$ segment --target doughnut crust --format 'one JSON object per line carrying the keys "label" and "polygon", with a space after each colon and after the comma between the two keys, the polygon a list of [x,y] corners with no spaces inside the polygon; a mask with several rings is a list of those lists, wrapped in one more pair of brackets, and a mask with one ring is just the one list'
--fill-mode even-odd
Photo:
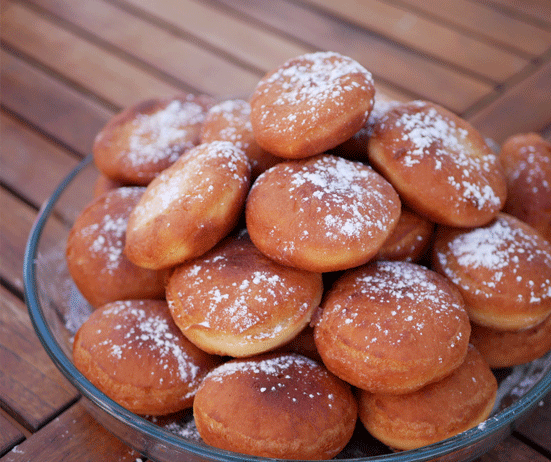
{"label": "doughnut crust", "polygon": [[144,101],[124,110],[112,118],[96,136],[92,149],[95,163],[99,170],[108,177],[124,184],[146,185],[162,171],[175,162],[181,154],[199,143],[200,128],[208,108],[213,104],[213,100],[205,95],[181,94],[171,98],[153,99]]}
{"label": "doughnut crust", "polygon": [[357,403],[348,385],[332,375],[319,363],[297,354],[269,354],[247,359],[233,360],[213,370],[203,381],[197,393],[194,404],[194,417],[199,434],[207,444],[223,449],[250,455],[286,459],[315,460],[330,459],[339,453],[352,436],[357,418]]}
{"label": "doughnut crust", "polygon": [[535,230],[511,215],[500,213],[492,222],[483,227],[465,230],[441,227],[437,229],[433,245],[433,266],[436,271],[444,275],[458,287],[465,301],[466,308],[472,321],[480,325],[500,330],[517,330],[529,328],[538,324],[551,314],[551,245]]}
{"label": "doughnut crust", "polygon": [[314,310],[318,308],[323,292],[322,274],[308,272],[280,265],[262,254],[252,243],[246,233],[230,237],[206,254],[176,267],[168,282],[166,295],[173,318],[186,337],[206,352],[237,357],[250,356],[271,350],[291,340],[309,323]]}
{"label": "doughnut crust", "polygon": [[487,363],[471,344],[464,362],[448,376],[415,392],[400,395],[374,394],[362,391],[359,400],[359,416],[366,429],[375,437],[395,450],[405,450],[414,449],[446,439],[474,427],[487,419],[491,412],[496,398],[497,382]]}
{"label": "doughnut crust", "polygon": [[235,144],[245,152],[251,164],[251,178],[254,180],[262,172],[284,159],[280,158],[271,154],[260,147],[254,138],[250,117],[251,110],[249,102],[239,99],[233,100],[226,100],[211,107],[207,113],[204,121],[202,125],[200,135],[201,143],[205,143],[218,140],[229,141]]}
{"label": "doughnut crust", "polygon": [[139,266],[156,269],[170,267],[203,254],[214,246],[234,228],[242,211],[249,188],[250,180],[250,166],[244,152],[231,143],[223,141],[217,141],[210,143],[202,144],[189,151],[170,167],[165,170],[149,184],[143,196],[130,215],[127,230],[125,253],[129,259]]}
{"label": "doughnut crust", "polygon": [[169,273],[164,270],[155,270],[143,268],[136,265],[125,256],[123,251],[125,247],[127,223],[131,212],[144,194],[145,187],[121,187],[109,191],[92,200],[76,219],[68,236],[66,248],[66,260],[69,272],[75,284],[85,299],[95,308],[112,301],[139,298],[164,298],[165,291],[164,287]]}
{"label": "doughnut crust", "polygon": [[373,106],[375,90],[371,74],[357,62],[350,58],[334,52],[317,52],[299,56],[291,59],[267,74],[260,80],[251,97],[251,120],[254,136],[261,147],[277,156],[290,159],[304,158],[321,153],[338,145],[354,135],[365,123]]}
{"label": "doughnut crust", "polygon": [[508,195],[503,211],[512,215],[527,223],[541,233],[551,243],[551,144],[536,133],[527,133],[512,136],[503,143],[500,155],[500,159],[507,177]]}
{"label": "doughnut crust", "polygon": [[220,358],[209,355],[197,348],[183,336],[172,320],[166,302],[162,300],[130,300],[109,303],[94,311],[76,333],[73,346],[73,360],[76,367],[97,387],[109,397],[127,409],[138,414],[162,415],[179,411],[191,407],[198,386],[207,373],[221,362]]}
{"label": "doughnut crust", "polygon": [[510,367],[530,362],[541,357],[551,350],[551,314],[544,321],[533,327],[526,329],[514,331],[502,331],[481,326],[471,323],[471,342],[478,350],[486,360],[491,368],[497,368]]}
{"label": "doughnut crust", "polygon": [[370,162],[396,189],[406,204],[412,209],[436,223],[458,227],[472,227],[486,224],[502,209],[506,198],[506,186],[505,177],[498,159],[481,136],[469,123],[442,107],[432,103],[421,101],[414,101],[399,105],[386,112],[374,126],[368,145],[368,157]]}
{"label": "doughnut crust", "polygon": [[469,320],[459,293],[447,280],[438,274],[419,265],[406,262],[377,262],[345,272],[326,293],[322,305],[322,313],[314,328],[315,340],[319,353],[328,369],[342,379],[359,388],[378,393],[396,394],[412,392],[432,382],[440,380],[460,365],[466,355],[470,333]]}
{"label": "doughnut crust", "polygon": [[401,204],[397,193],[387,181],[368,166],[328,154],[324,154],[303,160],[282,162],[263,173],[253,184],[246,203],[246,225],[252,240],[262,253],[283,264],[315,272],[326,272],[342,270],[363,264],[373,257],[395,227],[400,215]]}

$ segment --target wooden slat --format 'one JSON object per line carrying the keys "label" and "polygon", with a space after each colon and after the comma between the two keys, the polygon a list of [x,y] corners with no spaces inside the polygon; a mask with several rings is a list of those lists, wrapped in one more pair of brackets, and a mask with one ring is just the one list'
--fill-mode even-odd
{"label": "wooden slat", "polygon": [[503,13],[483,4],[467,0],[401,0],[401,2],[438,20],[443,20],[452,27],[457,27],[495,43],[502,44],[506,47],[534,57],[543,54],[551,45],[551,30],[543,28]]}
{"label": "wooden slat", "polygon": [[493,93],[493,85],[451,69],[379,37],[342,23],[289,1],[280,0],[275,9],[271,2],[258,2],[251,0],[216,0],[237,11],[245,16],[266,24],[307,43],[314,44],[315,48],[337,51],[351,56],[373,73],[376,80],[391,86],[413,98],[422,98],[432,100],[460,114],[481,98]]}
{"label": "wooden slat", "polygon": [[532,22],[544,25],[551,29],[551,3],[547,0],[477,0],[492,7],[497,9],[501,8],[508,13],[525,20],[532,20]]}
{"label": "wooden slat", "polygon": [[[551,392],[540,402],[518,429],[519,433],[529,440],[537,443],[540,447],[544,448],[551,454]],[[533,424],[537,421],[537,425]]]}
{"label": "wooden slat", "polygon": [[77,399],[78,393],[66,380],[56,368],[43,349],[32,327],[23,302],[5,289],[0,286],[0,349],[2,360],[0,367],[0,395],[3,407],[8,408],[10,413],[21,425],[32,431],[36,431],[71,403]]}
{"label": "wooden slat", "polygon": [[112,115],[113,111],[107,108],[90,97],[56,79],[26,62],[21,60],[9,53],[2,51],[0,58],[2,62],[2,105],[19,115],[79,153],[83,156],[91,152],[91,148],[94,137]]}
{"label": "wooden slat", "polygon": [[151,66],[188,85],[197,91],[217,96],[238,95],[248,95],[256,84],[261,72],[248,70],[216,54],[193,42],[132,15],[102,0],[91,0],[87,2],[76,2],[69,0],[31,0],[34,4],[93,35],[99,40],[121,50]]}
{"label": "wooden slat", "polygon": [[413,11],[378,0],[372,0],[367,4],[351,0],[341,0],[337,2],[330,0],[306,0],[305,3],[316,5],[324,10],[377,33],[383,36],[458,67],[463,68],[497,82],[505,80],[523,68],[529,62],[524,58],[472,37],[460,31],[447,27],[439,22],[421,16]]}
{"label": "wooden slat", "polygon": [[551,123],[551,58],[531,75],[513,87],[485,108],[473,115],[468,117],[471,122],[476,127],[486,136],[493,138],[496,142],[501,143],[509,136],[519,133],[542,130]]}
{"label": "wooden slat", "polygon": [[77,164],[79,160],[61,147],[57,146],[43,136],[9,115],[0,112],[0,136],[2,140],[0,162],[0,178],[3,183],[33,204],[38,207],[51,195],[55,188],[61,181]]}
{"label": "wooden slat", "polygon": [[6,6],[1,17],[2,38],[6,43],[74,82],[103,99],[120,108],[129,106],[145,99],[172,95],[185,89],[166,82],[115,54],[61,27],[43,16],[21,4],[6,0]]}
{"label": "wooden slat", "polygon": [[140,455],[106,430],[89,415],[80,403],[73,406],[42,429],[30,437],[3,458],[1,462],[27,462],[31,461],[50,462],[68,461],[89,462],[107,461],[128,462],[135,462]]}
{"label": "wooden slat", "polygon": [[550,460],[540,453],[513,437],[509,437],[499,444],[492,450],[475,461],[477,462],[547,462]]}
{"label": "wooden slat", "polygon": [[5,453],[9,451],[15,446],[25,439],[25,437],[23,433],[4,416],[0,412],[0,457],[2,457]]}

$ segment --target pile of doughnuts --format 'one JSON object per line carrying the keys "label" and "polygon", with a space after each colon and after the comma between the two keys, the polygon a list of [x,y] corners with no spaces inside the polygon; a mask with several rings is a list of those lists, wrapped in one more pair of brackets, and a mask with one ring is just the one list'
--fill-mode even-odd
{"label": "pile of doughnuts", "polygon": [[498,384],[492,370],[534,360],[551,350],[551,145],[536,134],[520,134],[505,142],[500,156],[468,122],[430,101],[393,101],[376,93],[372,75],[355,60],[334,52],[315,52],[291,59],[264,76],[248,100],[215,101],[204,95],[188,95],[143,102],[114,117],[97,136],[92,152],[100,173],[92,200],[75,222],[68,239],[66,257],[72,280],[94,310],[74,336],[73,363],[95,386],[124,407],[138,414],[165,415],[192,407],[197,429],[205,444],[248,455],[292,459],[330,459],[341,453],[359,424],[393,451],[413,449],[442,440],[479,425],[492,413]]}

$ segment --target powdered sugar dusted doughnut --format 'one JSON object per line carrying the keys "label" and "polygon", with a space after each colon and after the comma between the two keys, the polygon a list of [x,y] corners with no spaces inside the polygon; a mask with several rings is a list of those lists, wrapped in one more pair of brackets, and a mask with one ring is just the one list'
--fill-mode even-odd
{"label": "powdered sugar dusted doughnut", "polygon": [[151,182],[129,217],[125,252],[129,259],[138,265],[148,268],[166,268],[198,256],[209,250],[231,231],[236,224],[244,205],[250,182],[250,166],[245,153],[230,142],[218,141],[199,145],[188,152]]}
{"label": "powdered sugar dusted doughnut", "polygon": [[167,299],[174,319],[186,337],[207,352],[238,357],[249,356],[271,350],[294,338],[309,322],[322,297],[323,287],[321,275],[283,266],[271,260],[258,251],[245,232],[226,240],[206,254],[188,263],[176,267],[167,285]]}
{"label": "powdered sugar dusted doughnut", "polygon": [[94,311],[76,333],[73,348],[73,358],[75,366],[96,386],[109,397],[127,409],[138,414],[161,415],[175,412],[191,407],[199,384],[208,372],[220,363],[220,359],[205,353],[197,348],[183,336],[172,320],[165,300],[132,300],[109,303]]}
{"label": "powdered sugar dusted doughnut", "polygon": [[350,58],[334,52],[317,52],[299,56],[288,61],[269,73],[261,79],[251,97],[251,120],[255,138],[260,146],[277,156],[294,159],[306,157],[321,153],[336,146],[351,137],[364,125],[372,108],[375,90],[371,74],[357,62]]}
{"label": "powdered sugar dusted doughnut", "polygon": [[197,393],[194,404],[194,415],[197,428],[202,438],[207,444],[223,449],[250,455],[286,459],[316,460],[330,459],[338,454],[351,438],[357,418],[357,405],[349,386],[328,372],[321,364],[302,356],[294,354],[269,354],[248,359],[232,360],[213,370],[203,381]]}
{"label": "powdered sugar dusted doughnut", "polygon": [[527,133],[525,134],[518,134],[507,139],[502,146],[500,157],[507,179],[508,195],[503,211],[512,215],[529,224],[543,235],[551,243],[551,144],[535,133]]}
{"label": "powdered sugar dusted doughnut", "polygon": [[260,147],[254,138],[252,127],[250,120],[250,104],[246,101],[238,99],[224,101],[215,105],[209,109],[201,128],[201,142],[204,143],[219,140],[229,141],[244,150],[251,164],[251,175],[253,179],[268,168],[283,160],[271,154]]}
{"label": "powdered sugar dusted doughnut", "polygon": [[371,434],[395,450],[407,450],[422,447],[451,437],[476,426],[488,418],[492,410],[497,395],[497,382],[487,363],[476,349],[470,344],[465,361],[448,376],[415,392],[398,395],[376,394],[361,392],[359,400],[359,414],[361,421]]}
{"label": "powdered sugar dusted doughnut", "polygon": [[485,226],[468,230],[441,228],[437,230],[433,250],[433,265],[436,271],[444,275],[459,288],[466,303],[466,308],[472,321],[480,325],[500,330],[515,330],[529,328],[541,322],[551,314],[551,244],[532,228],[516,218],[501,212],[492,222]]}
{"label": "powdered sugar dusted doughnut", "polygon": [[470,334],[469,320],[461,297],[455,288],[442,276],[417,264],[405,262],[385,262],[379,261],[349,271],[339,278],[325,294],[320,318],[315,325],[315,341],[324,363],[331,372],[356,387],[378,393],[398,394],[410,392],[443,378],[460,365],[465,358]]}
{"label": "powdered sugar dusted doughnut", "polygon": [[203,95],[182,94],[172,98],[154,99],[145,101],[124,110],[109,121],[96,137],[93,147],[94,162],[100,171],[113,180],[126,184],[146,185],[163,170],[175,162],[181,154],[199,143],[200,128],[207,110],[214,103],[210,97]]}
{"label": "powdered sugar dusted doughnut", "polygon": [[280,163],[263,173],[255,182],[248,197],[246,207],[246,222],[251,239],[264,254],[283,264],[316,272],[324,272],[342,270],[363,264],[373,257],[394,228],[399,218],[401,205],[397,193],[386,180],[366,165],[325,154],[302,160]]}
{"label": "powdered sugar dusted doughnut", "polygon": [[126,240],[127,223],[131,212],[144,194],[145,187],[124,187],[114,189],[94,199],[80,214],[75,221],[69,234],[66,247],[66,262],[73,281],[86,300],[95,308],[112,301],[139,298],[164,298],[166,280],[168,275],[166,271],[141,268],[130,261],[123,253]]}
{"label": "powdered sugar dusted doughnut", "polygon": [[499,212],[505,203],[506,193],[505,177],[498,159],[480,135],[469,123],[442,107],[432,103],[421,101],[413,101],[395,107],[386,113],[375,125],[368,145],[370,163],[392,183],[406,204],[433,222],[458,227],[471,227],[486,224]]}

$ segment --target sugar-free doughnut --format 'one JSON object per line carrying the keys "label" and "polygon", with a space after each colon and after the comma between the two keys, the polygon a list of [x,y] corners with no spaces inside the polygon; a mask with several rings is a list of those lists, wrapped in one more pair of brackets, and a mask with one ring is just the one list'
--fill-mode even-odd
{"label": "sugar-free doughnut", "polygon": [[250,165],[243,151],[230,142],[217,141],[199,145],[189,151],[170,167],[165,170],[149,184],[144,194],[130,215],[128,223],[125,253],[135,264],[148,268],[166,268],[198,256],[209,250],[234,228],[242,211],[250,183]]}
{"label": "sugar-free doughnut", "polygon": [[513,331],[503,331],[481,326],[474,323],[471,324],[471,342],[478,350],[492,368],[497,368],[510,367],[530,362],[541,357],[551,350],[551,314],[542,322],[533,327],[525,329]]}
{"label": "sugar-free doughnut", "polygon": [[354,60],[334,52],[317,52],[299,56],[291,59],[267,74],[260,80],[251,97],[251,120],[254,136],[261,147],[277,156],[292,159],[303,158],[321,153],[338,145],[354,135],[365,123],[372,108],[375,91],[372,76],[366,69]]}
{"label": "sugar-free doughnut", "polygon": [[332,375],[320,364],[304,356],[293,354],[269,354],[247,359],[234,359],[215,369],[204,379],[197,393],[194,403],[195,422],[200,435],[207,444],[223,449],[250,455],[275,458],[304,460],[315,459],[330,459],[339,453],[352,436],[357,418],[357,404],[348,385]]}
{"label": "sugar-free doughnut", "polygon": [[213,103],[212,99],[205,95],[180,94],[174,97],[153,99],[141,102],[124,110],[112,118],[96,136],[93,146],[94,161],[99,170],[111,179],[125,184],[146,185],[163,170],[175,162],[181,154],[198,144],[201,125],[208,109]]}
{"label": "sugar-free doughnut", "polygon": [[146,269],[133,264],[124,254],[127,224],[131,212],[144,194],[145,187],[124,187],[114,189],[92,200],[76,219],[68,236],[66,248],[66,262],[73,281],[86,300],[95,308],[112,301],[136,298],[164,298],[166,280],[168,275],[167,271]]}
{"label": "sugar-free doughnut", "polygon": [[282,159],[269,153],[260,147],[254,138],[250,117],[251,110],[249,102],[239,99],[226,100],[211,107],[207,113],[201,128],[200,139],[202,143],[220,140],[230,141],[239,147],[244,150],[251,164],[251,176],[253,180],[261,173],[270,167],[281,161]]}
{"label": "sugar-free doughnut", "polygon": [[400,215],[401,204],[397,193],[385,179],[368,166],[325,153],[308,159],[282,162],[263,173],[253,184],[246,203],[246,224],[252,241],[266,255],[283,264],[316,272],[338,271],[363,264],[373,257],[394,228]]}
{"label": "sugar-free doughnut", "polygon": [[464,230],[442,227],[437,229],[433,246],[433,266],[435,270],[444,275],[458,287],[465,301],[467,310],[472,321],[480,325],[500,330],[518,330],[532,327],[538,324],[551,314],[551,245],[535,230],[511,215],[500,213],[492,222],[483,227]]}
{"label": "sugar-free doughnut", "polygon": [[413,101],[396,106],[385,113],[374,126],[368,144],[370,164],[379,171],[390,181],[406,204],[415,211],[425,216],[431,221],[449,226],[464,227],[480,226],[489,222],[503,207],[506,197],[506,186],[505,177],[498,159],[481,136],[469,123],[442,107],[425,101]]}
{"label": "sugar-free doughnut", "polygon": [[377,253],[376,258],[383,260],[390,260],[417,261],[424,255],[430,244],[434,229],[434,224],[425,218],[405,207],[402,207],[401,215],[397,224],[392,233],[383,244]]}
{"label": "sugar-free doughnut", "polygon": [[410,392],[443,378],[460,365],[466,355],[470,332],[469,320],[459,293],[445,278],[434,272],[414,263],[377,261],[345,272],[324,295],[321,318],[315,324],[315,342],[324,363],[331,372],[354,386],[373,392],[395,394]]}
{"label": "sugar-free doughnut", "polygon": [[512,136],[503,143],[500,155],[500,159],[506,174],[508,190],[507,200],[503,210],[527,223],[540,232],[551,243],[551,144],[536,133],[527,133]]}
{"label": "sugar-free doughnut", "polygon": [[209,355],[197,348],[183,336],[172,320],[166,302],[161,300],[128,300],[109,303],[94,311],[76,333],[73,346],[73,360],[76,367],[96,386],[109,397],[132,412],[150,415],[163,415],[191,407],[199,384],[208,372],[221,363],[220,358]]}
{"label": "sugar-free doughnut", "polygon": [[448,376],[415,392],[400,395],[374,394],[362,391],[359,400],[359,416],[361,421],[371,434],[395,450],[405,450],[414,449],[446,439],[476,426],[486,420],[491,412],[496,398],[497,382],[487,363],[475,348],[470,344],[465,361]]}
{"label": "sugar-free doughnut", "polygon": [[237,357],[250,356],[271,350],[287,342],[298,335],[310,321],[314,310],[318,308],[323,292],[322,275],[280,265],[259,252],[245,233],[230,237],[206,254],[176,267],[167,284],[166,295],[174,320],[186,337],[207,352]]}

